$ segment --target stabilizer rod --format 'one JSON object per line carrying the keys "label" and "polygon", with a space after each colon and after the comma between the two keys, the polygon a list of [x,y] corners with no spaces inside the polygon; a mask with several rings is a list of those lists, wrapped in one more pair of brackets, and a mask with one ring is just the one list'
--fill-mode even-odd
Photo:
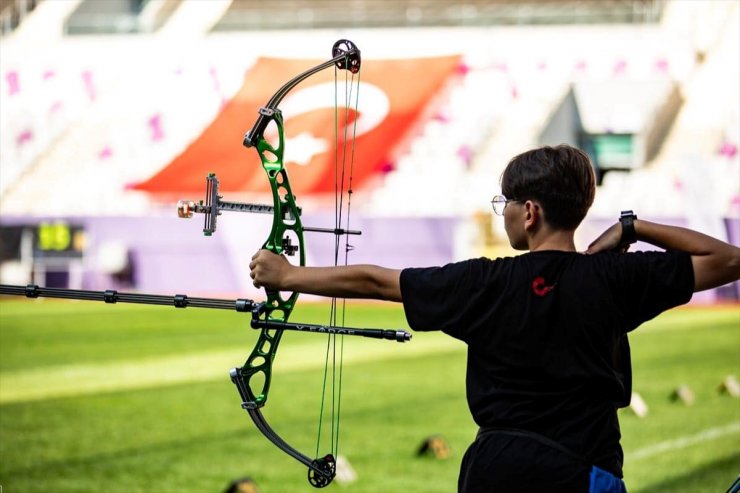
{"label": "stabilizer rod", "polygon": [[256,303],[252,300],[244,299],[231,300],[227,299],[192,297],[181,294],[172,296],[135,293],[125,293],[114,290],[98,291],[43,287],[31,284],[25,286],[0,284],[0,295],[24,296],[28,298],[37,298],[41,297],[97,301],[101,301],[109,304],[120,303],[127,303],[172,306],[179,308],[204,308],[234,310],[238,312],[251,312],[253,316],[251,326],[255,329],[283,330],[366,337],[378,339],[394,340],[398,342],[407,342],[413,337],[409,332],[399,329],[378,329],[343,327],[314,324],[304,324],[272,321],[257,318],[264,308],[264,303]]}
{"label": "stabilizer rod", "polygon": [[134,293],[123,293],[115,290],[97,291],[41,287],[37,285],[30,284],[25,286],[11,285],[0,285],[0,294],[24,296],[31,298],[45,297],[54,298],[100,301],[107,303],[129,303],[173,306],[177,308],[184,308],[188,307],[235,310],[239,312],[251,312],[255,305],[252,300],[244,299],[231,300],[210,298],[190,297],[180,294],[172,296]]}
{"label": "stabilizer rod", "polygon": [[253,329],[284,330],[329,334],[366,337],[378,339],[394,340],[398,342],[407,342],[412,338],[412,334],[404,330],[398,329],[376,329],[344,327],[325,325],[282,322],[253,318],[251,325]]}

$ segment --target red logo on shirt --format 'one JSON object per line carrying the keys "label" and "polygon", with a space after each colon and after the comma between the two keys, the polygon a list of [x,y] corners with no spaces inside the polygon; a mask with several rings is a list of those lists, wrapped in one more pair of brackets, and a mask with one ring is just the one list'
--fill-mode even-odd
{"label": "red logo on shirt", "polygon": [[541,276],[535,278],[532,283],[532,289],[535,294],[539,296],[545,296],[549,292],[554,289],[555,285],[549,286],[545,286],[545,279]]}

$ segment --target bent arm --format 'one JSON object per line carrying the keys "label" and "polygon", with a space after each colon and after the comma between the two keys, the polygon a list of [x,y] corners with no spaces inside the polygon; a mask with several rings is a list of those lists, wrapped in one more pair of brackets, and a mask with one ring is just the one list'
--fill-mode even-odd
{"label": "bent arm", "polygon": [[[740,279],[740,248],[704,234],[685,228],[658,224],[643,220],[635,220],[634,224],[638,240],[666,249],[682,251],[691,255],[695,280],[694,291],[700,291],[720,286]],[[619,248],[622,232],[620,223],[616,223],[599,236],[588,248],[585,253],[593,253]]]}
{"label": "bent arm", "polygon": [[400,286],[400,270],[390,269],[374,265],[359,265],[328,267],[305,267],[293,266],[283,257],[261,249],[253,258],[250,267],[255,286],[277,290],[298,292],[330,297],[375,299],[402,302]]}
{"label": "bent arm", "polygon": [[700,291],[720,286],[740,279],[740,248],[734,246],[712,237],[686,228],[663,225],[642,220],[635,220],[635,228],[638,239],[666,249],[683,251],[691,254],[695,280],[694,292]]}

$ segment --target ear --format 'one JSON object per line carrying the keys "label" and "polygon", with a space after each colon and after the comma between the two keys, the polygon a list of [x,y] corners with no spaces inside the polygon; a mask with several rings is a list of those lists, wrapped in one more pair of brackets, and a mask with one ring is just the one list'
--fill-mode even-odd
{"label": "ear", "polygon": [[542,218],[542,211],[538,203],[528,200],[524,204],[525,218],[525,222],[524,224],[525,230],[530,230],[536,228],[539,224]]}

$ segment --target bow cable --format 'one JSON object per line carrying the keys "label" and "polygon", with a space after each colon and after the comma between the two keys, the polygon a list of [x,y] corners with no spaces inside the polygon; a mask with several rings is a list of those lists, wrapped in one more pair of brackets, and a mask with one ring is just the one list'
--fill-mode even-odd
{"label": "bow cable", "polygon": [[[359,100],[359,74],[356,83],[353,74],[345,73],[343,106],[345,111],[340,159],[339,130],[340,125],[338,113],[339,102],[338,97],[338,76],[335,68],[334,79],[335,91],[334,122],[335,157],[334,161],[335,193],[335,231],[343,231],[342,227],[344,204],[345,183],[348,183],[347,198],[346,228],[349,228],[355,143]],[[328,335],[327,342],[317,438],[317,457],[320,449],[322,425],[324,417],[324,408],[329,368],[329,358],[331,353],[331,414],[330,418],[331,432],[330,441],[332,454],[336,457],[338,453],[343,361],[344,338],[342,334],[333,333]],[[338,301],[335,296],[331,301],[329,325],[344,326],[346,310],[346,298],[342,302],[341,308],[338,308]],[[335,234],[334,265],[339,265],[341,240],[339,234]],[[349,153],[349,174],[346,173],[348,154],[348,135],[351,116],[353,120],[351,140],[351,149]],[[344,254],[344,266],[348,265],[348,252],[353,248],[345,237]],[[354,94],[354,115],[349,111],[352,107],[354,85],[357,84],[358,90]],[[341,313],[341,324],[337,324]]]}

